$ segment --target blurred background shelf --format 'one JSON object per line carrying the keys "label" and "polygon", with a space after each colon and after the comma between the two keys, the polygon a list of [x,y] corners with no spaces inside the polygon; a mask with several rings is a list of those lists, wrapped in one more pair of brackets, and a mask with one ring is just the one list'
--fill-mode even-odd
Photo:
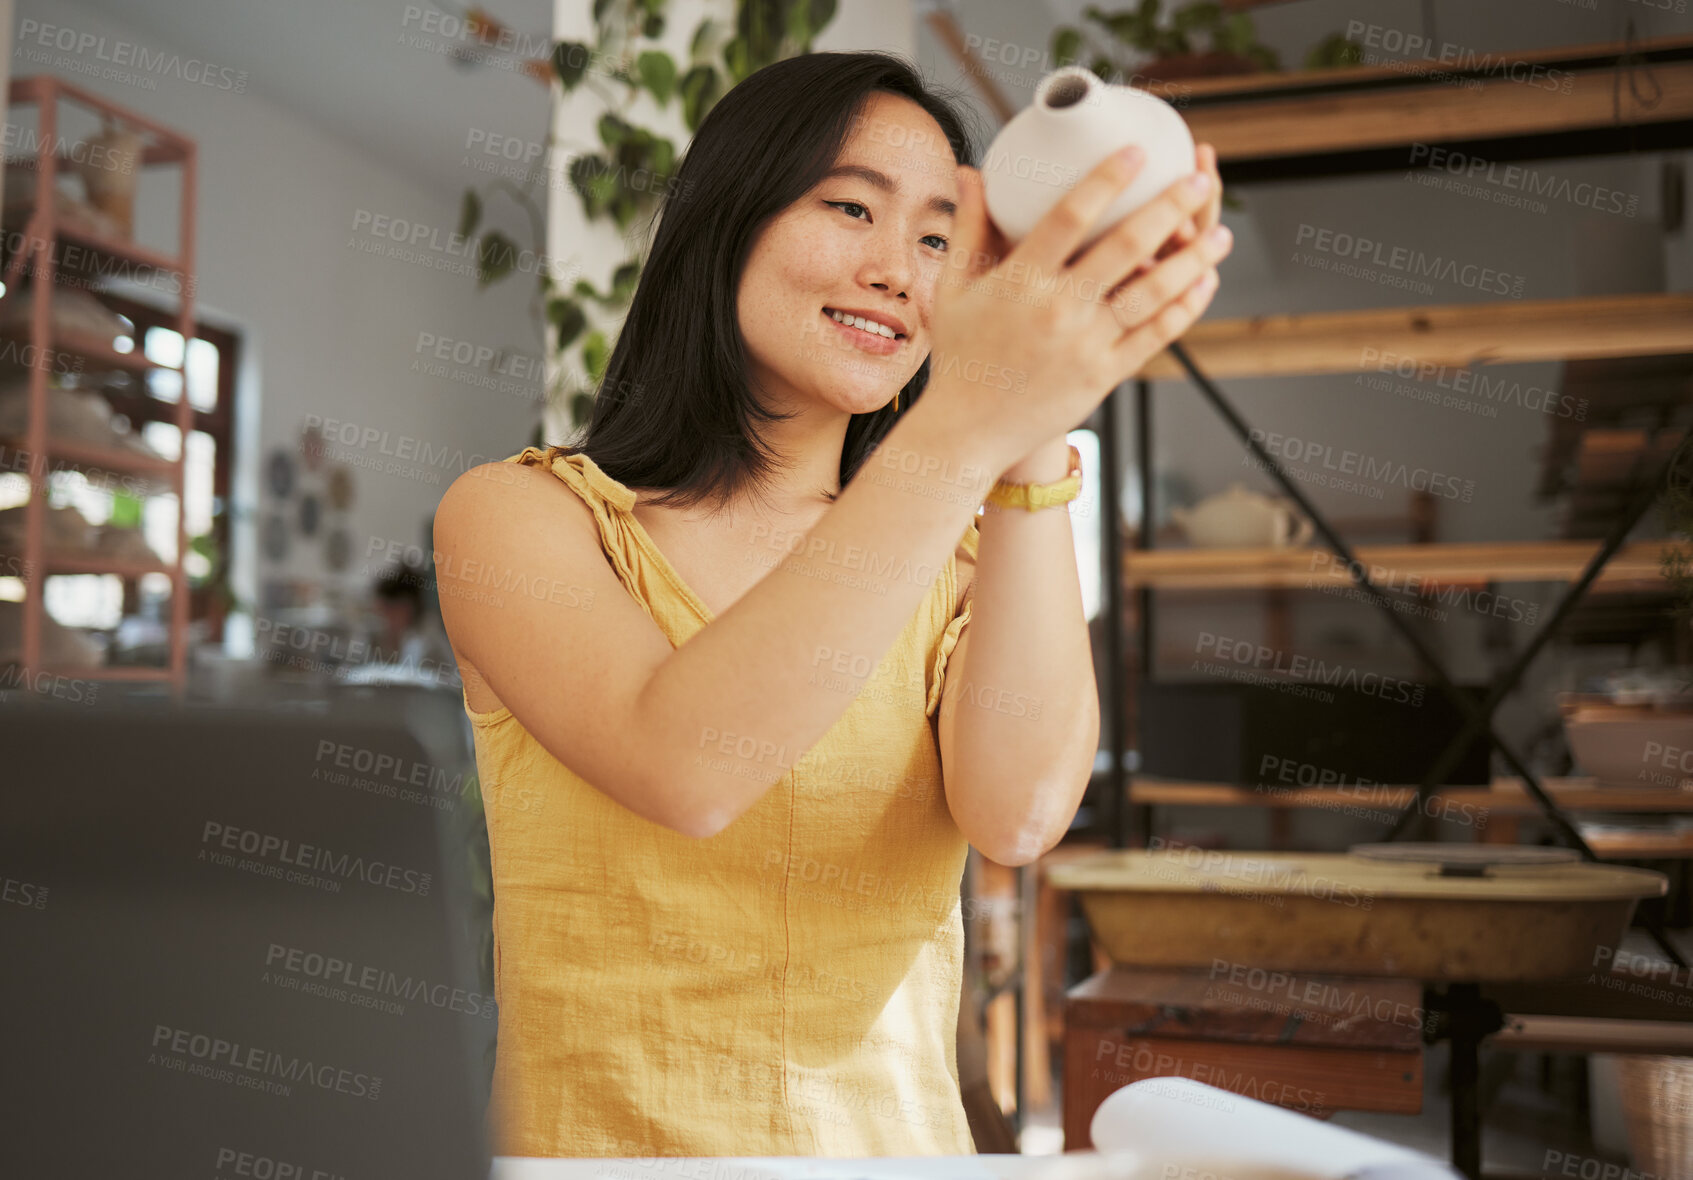
{"label": "blurred background shelf", "polygon": [[[107,280],[140,281],[172,298],[169,316],[185,350],[194,337],[194,261],[197,151],[195,141],[126,107],[49,74],[14,79],[9,86],[10,119],[33,114],[33,152],[7,161],[28,183],[8,192],[4,212],[4,292],[0,296],[0,340],[9,352],[48,360],[9,366],[14,383],[25,385],[23,423],[11,422],[0,444],[13,456],[5,468],[29,477],[20,536],[7,541],[6,570],[23,584],[22,602],[5,602],[6,630],[0,665],[16,665],[27,678],[163,682],[179,697],[186,689],[191,621],[186,498],[189,438],[197,420],[183,366],[150,354],[129,303],[107,287]],[[79,546],[82,539],[49,532],[49,479],[63,471],[77,472],[130,503],[129,526],[141,501],[174,497],[174,557],[157,557],[142,535],[99,535],[108,545]],[[105,639],[62,624],[47,611],[49,578],[115,574],[121,584],[121,619]],[[180,186],[175,202],[179,257],[132,240],[135,188],[150,166],[179,166]],[[136,388],[168,401],[160,375],[174,379],[176,405],[142,419],[175,427],[175,457],[167,458],[130,426]],[[113,160],[128,162],[129,184],[114,182],[115,163],[94,176],[66,144],[93,116]],[[141,579],[168,579],[168,603],[153,589],[156,618],[138,614]],[[58,184],[60,177],[80,171],[87,190],[86,203]],[[110,395],[128,392],[132,404],[114,407]],[[85,524],[77,508],[64,509]]]}

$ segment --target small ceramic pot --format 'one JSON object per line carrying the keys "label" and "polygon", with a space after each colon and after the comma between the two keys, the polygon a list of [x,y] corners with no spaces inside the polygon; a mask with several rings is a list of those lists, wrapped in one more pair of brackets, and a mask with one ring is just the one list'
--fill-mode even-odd
{"label": "small ceramic pot", "polygon": [[1095,223],[1082,245],[1090,245],[1115,224],[1198,167],[1194,139],[1180,114],[1167,102],[1142,90],[1102,81],[1090,70],[1072,65],[1050,73],[1038,84],[1031,105],[1012,118],[990,144],[980,168],[989,217],[1011,243],[1019,242],[1081,178],[1116,150],[1135,143],[1146,153],[1146,161],[1137,175]]}

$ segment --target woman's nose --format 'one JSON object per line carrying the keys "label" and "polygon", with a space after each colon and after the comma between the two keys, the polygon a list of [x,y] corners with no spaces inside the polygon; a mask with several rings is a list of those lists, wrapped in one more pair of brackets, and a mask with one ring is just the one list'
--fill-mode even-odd
{"label": "woman's nose", "polygon": [[865,276],[870,285],[907,298],[911,296],[916,274],[916,269],[910,252],[897,242],[887,241],[877,245],[873,254],[865,266]]}

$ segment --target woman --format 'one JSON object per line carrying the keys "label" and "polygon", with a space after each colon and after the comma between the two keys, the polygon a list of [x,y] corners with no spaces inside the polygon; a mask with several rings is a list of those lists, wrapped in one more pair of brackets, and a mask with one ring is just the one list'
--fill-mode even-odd
{"label": "woman", "polygon": [[1026,864],[1057,842],[1076,810],[1098,747],[1097,699],[1067,513],[1013,510],[974,519],[996,482],[1053,484],[1067,474],[1065,434],[1205,309],[1225,247],[1199,240],[1218,217],[1214,153],[1202,155],[1209,190],[1177,185],[1069,263],[1083,232],[1134,175],[1131,160],[1102,164],[1013,252],[990,227],[961,119],[897,57],[861,53],[807,55],[764,67],[727,93],[703,122],[680,168],[581,447],[538,448],[465,472],[445,494],[434,525],[441,599],[472,719],[493,857],[499,1037],[493,1099],[495,1151],[516,1155],[911,1155],[973,1151],[959,1092],[954,1041],[961,980],[960,878],[969,843],[1003,864]]}

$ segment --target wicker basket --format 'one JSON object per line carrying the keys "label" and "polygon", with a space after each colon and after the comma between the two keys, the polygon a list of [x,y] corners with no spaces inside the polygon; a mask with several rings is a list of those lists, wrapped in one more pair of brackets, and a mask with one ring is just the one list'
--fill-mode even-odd
{"label": "wicker basket", "polygon": [[1667,1180],[1693,1180],[1693,1057],[1625,1055],[1616,1057],[1621,1098],[1633,1163],[1639,1171]]}

